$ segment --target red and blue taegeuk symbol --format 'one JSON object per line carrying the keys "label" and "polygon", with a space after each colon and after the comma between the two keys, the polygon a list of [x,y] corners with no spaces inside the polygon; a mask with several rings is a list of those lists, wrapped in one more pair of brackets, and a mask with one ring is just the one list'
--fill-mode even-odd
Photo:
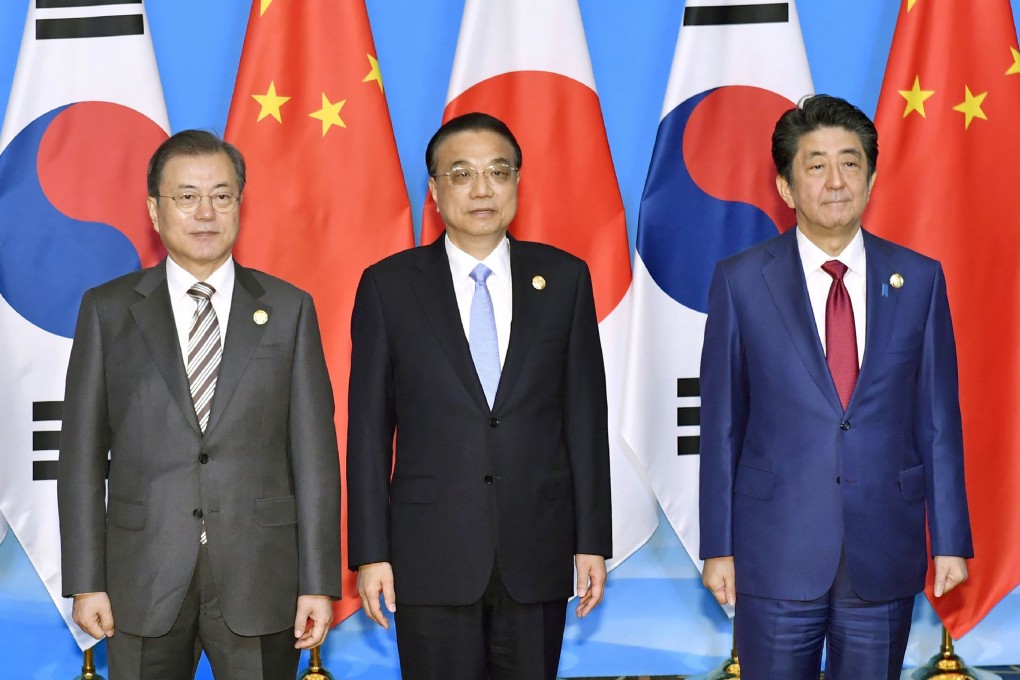
{"label": "red and blue taegeuk symbol", "polygon": [[56,335],[71,337],[82,294],[89,288],[143,266],[157,263],[164,252],[147,216],[145,179],[148,157],[167,135],[156,123],[133,109],[107,102],[81,102],[58,108],[42,115],[23,128],[0,155],[0,294],[17,313],[34,325]]}
{"label": "red and blue taegeuk symbol", "polygon": [[771,159],[771,135],[777,119],[794,104],[774,92],[750,86],[728,86],[705,91],[686,100],[665,116],[659,126],[641,205],[636,249],[654,282],[674,300],[696,311],[707,312],[708,287],[717,261],[788,229],[795,223],[794,213],[782,202],[775,185],[776,172]]}

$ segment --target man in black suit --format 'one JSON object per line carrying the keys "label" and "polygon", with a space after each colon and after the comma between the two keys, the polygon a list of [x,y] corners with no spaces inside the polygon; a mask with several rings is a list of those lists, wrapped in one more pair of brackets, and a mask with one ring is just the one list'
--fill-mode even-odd
{"label": "man in black suit", "polygon": [[511,239],[506,231],[516,212],[521,150],[507,125],[489,115],[474,112],[446,122],[433,137],[426,150],[430,190],[447,232],[429,246],[401,252],[367,269],[358,288],[352,322],[353,346],[347,464],[350,566],[356,568],[364,611],[384,628],[389,624],[379,600],[395,615],[402,672],[406,680],[553,679],[557,672],[568,600],[573,592],[572,565],[577,569],[578,616],[584,616],[601,601],[612,546],[606,388],[590,274],[583,261],[550,246]]}
{"label": "man in black suit", "polygon": [[[237,149],[207,132],[188,130],[172,136],[154,153],[148,169],[149,217],[170,255],[162,264],[126,275],[84,294],[67,372],[58,486],[64,594],[74,597],[73,616],[82,629],[97,638],[107,637],[111,680],[185,680],[193,677],[199,654],[205,650],[217,680],[278,680],[295,677],[299,649],[321,644],[332,619],[331,599],[340,597],[339,472],[332,394],[311,296],[280,280],[236,263],[230,255],[239,231],[239,209],[245,181],[245,162]],[[105,498],[109,452],[109,495]]]}

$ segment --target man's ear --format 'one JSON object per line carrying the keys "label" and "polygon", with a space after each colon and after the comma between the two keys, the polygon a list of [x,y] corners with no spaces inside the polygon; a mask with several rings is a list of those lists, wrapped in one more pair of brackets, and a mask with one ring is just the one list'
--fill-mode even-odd
{"label": "man's ear", "polygon": [[146,202],[149,215],[154,230],[159,234],[158,213],[158,197],[148,197]]}
{"label": "man's ear", "polygon": [[793,198],[792,191],[792,187],[783,175],[780,174],[776,176],[776,187],[781,197],[788,207],[792,209],[796,208]]}
{"label": "man's ear", "polygon": [[428,185],[429,191],[438,212],[438,207],[437,186],[435,177],[430,176],[428,181]]}

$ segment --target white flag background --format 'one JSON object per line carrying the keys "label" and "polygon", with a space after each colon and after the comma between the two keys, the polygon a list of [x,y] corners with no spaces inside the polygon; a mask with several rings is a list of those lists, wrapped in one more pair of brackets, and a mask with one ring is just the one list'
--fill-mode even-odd
{"label": "white flag background", "polygon": [[33,0],[29,8],[13,85],[0,136],[0,386],[0,432],[4,432],[0,462],[0,513],[17,537],[82,650],[96,643],[72,622],[70,600],[61,597],[60,558],[55,481],[65,372],[80,298],[85,289],[143,265],[153,264],[161,256],[144,208],[146,159],[170,129],[143,5]]}
{"label": "white flag background", "polygon": [[[443,120],[472,111],[488,112],[506,122],[523,148],[519,212],[510,229],[515,237],[552,244],[585,259],[591,268],[608,382],[611,455],[614,555],[610,569],[628,557],[646,541],[658,524],[657,508],[651,490],[620,435],[630,267],[624,208],[612,162],[577,0],[516,0],[512,2],[466,0]],[[442,229],[431,201],[425,203],[422,242],[429,243]]]}
{"label": "white flag background", "polygon": [[699,569],[698,481],[700,396],[698,380],[709,284],[715,262],[792,226],[796,219],[774,190],[775,171],[770,152],[771,132],[780,114],[813,90],[794,1],[749,4],[748,0],[689,0],[686,4],[640,209],[632,291],[633,303],[622,433],[644,468],[663,511]]}

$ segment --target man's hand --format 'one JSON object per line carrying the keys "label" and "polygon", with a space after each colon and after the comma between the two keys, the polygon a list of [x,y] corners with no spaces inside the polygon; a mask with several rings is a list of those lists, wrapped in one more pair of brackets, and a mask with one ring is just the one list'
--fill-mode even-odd
{"label": "man's hand", "polygon": [[73,600],[72,615],[73,619],[81,629],[96,639],[114,636],[114,620],[110,601],[106,592],[94,592],[74,595]]}
{"label": "man's hand", "polygon": [[733,556],[710,558],[705,560],[702,574],[704,586],[710,590],[719,604],[735,605],[736,594],[735,587],[735,573]]}
{"label": "man's hand", "polygon": [[579,602],[576,611],[578,617],[582,618],[592,611],[603,599],[607,573],[604,559],[601,555],[577,554],[575,560],[577,575],[577,594]]}
{"label": "man's hand", "polygon": [[940,597],[968,579],[968,572],[965,558],[956,556],[934,556],[935,575],[934,582],[934,597]]}
{"label": "man's hand", "polygon": [[332,600],[328,595],[300,595],[297,600],[297,610],[295,620],[294,635],[297,640],[295,644],[295,649],[309,649],[321,645],[325,639],[333,619]]}
{"label": "man's hand", "polygon": [[362,604],[362,608],[368,617],[384,628],[389,629],[389,620],[383,612],[380,603],[380,593],[385,601],[386,609],[391,613],[396,612],[396,606],[393,574],[391,564],[387,562],[379,562],[362,565],[358,568],[357,587]]}

